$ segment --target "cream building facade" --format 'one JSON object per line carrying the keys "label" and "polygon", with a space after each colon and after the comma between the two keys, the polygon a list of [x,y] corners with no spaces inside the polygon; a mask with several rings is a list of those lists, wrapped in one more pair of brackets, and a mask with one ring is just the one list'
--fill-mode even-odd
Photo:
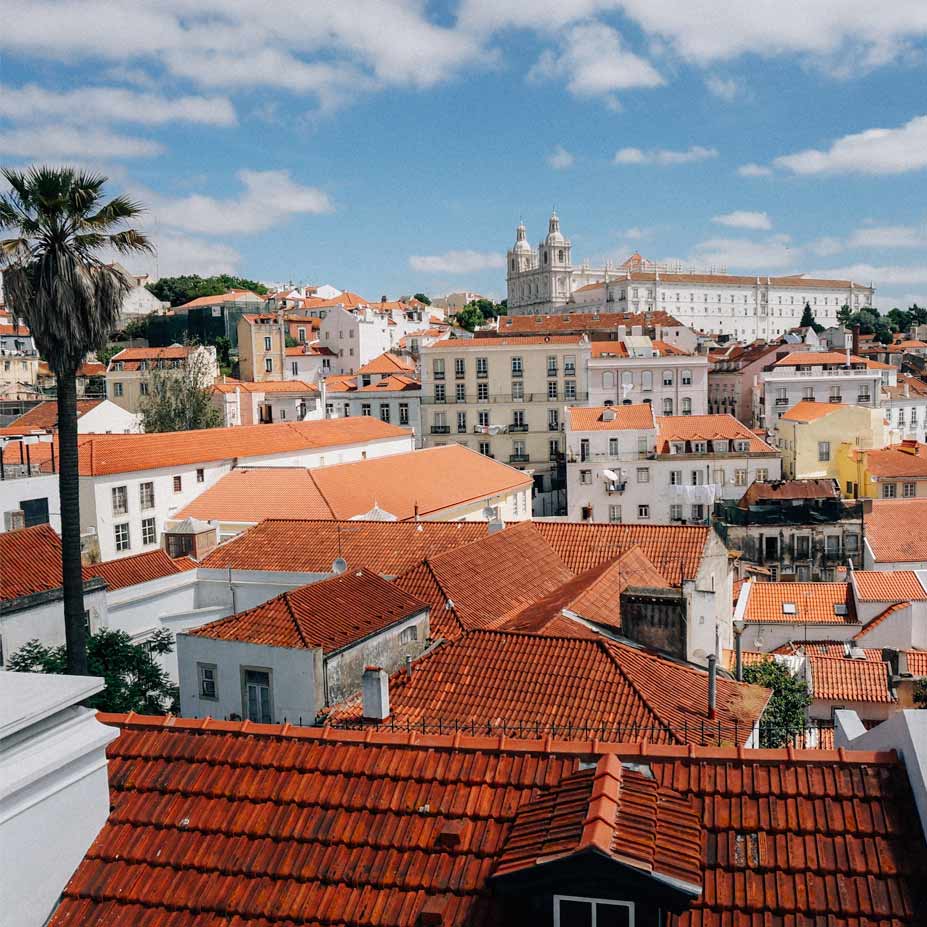
{"label": "cream building facade", "polygon": [[766,275],[733,275],[713,270],[707,272],[674,265],[659,265],[635,254],[619,266],[592,267],[586,262],[574,267],[571,259],[572,243],[563,235],[556,212],[549,219],[548,233],[535,250],[528,242],[524,222],[518,225],[515,244],[507,253],[507,300],[510,314],[545,314],[571,304],[581,311],[641,312],[663,310],[697,331],[727,334],[746,341],[762,338],[769,340],[798,325],[806,304],[810,305],[818,323],[836,325],[838,311],[844,304],[855,310],[871,306],[875,289],[847,280],[809,278],[802,274],[773,277]]}
{"label": "cream building facade", "polygon": [[[454,339],[422,348],[422,427],[424,447],[457,442],[517,468],[533,472],[536,494],[546,495],[562,491],[563,427],[563,405],[588,402],[587,371],[591,348],[586,336],[548,336],[539,337]],[[536,500],[535,514],[543,506]]]}
{"label": "cream building facade", "polygon": [[288,367],[286,353],[286,328],[282,312],[275,313],[243,314],[237,324],[240,379],[251,382],[275,381],[284,379]]}
{"label": "cream building facade", "polygon": [[219,374],[215,346],[176,345],[160,348],[131,348],[125,349],[112,357],[106,370],[106,381],[107,399],[129,412],[138,413],[144,398],[149,394],[152,376],[156,372],[168,376],[181,376],[188,365],[194,365],[204,387],[212,384]]}

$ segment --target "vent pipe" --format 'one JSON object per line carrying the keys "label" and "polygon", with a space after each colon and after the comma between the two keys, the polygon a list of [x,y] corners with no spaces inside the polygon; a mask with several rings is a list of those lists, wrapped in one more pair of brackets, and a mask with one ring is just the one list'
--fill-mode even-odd
{"label": "vent pipe", "polygon": [[717,669],[717,659],[716,655],[712,654],[708,656],[708,719],[713,721],[716,717],[716,691]]}

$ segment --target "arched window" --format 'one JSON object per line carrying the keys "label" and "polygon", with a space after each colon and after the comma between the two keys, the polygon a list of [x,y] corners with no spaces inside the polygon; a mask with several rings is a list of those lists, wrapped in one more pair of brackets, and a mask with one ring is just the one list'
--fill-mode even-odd
{"label": "arched window", "polygon": [[602,377],[602,385],[603,389],[614,389],[615,385],[615,374],[610,371],[604,371]]}
{"label": "arched window", "polygon": [[642,390],[651,390],[652,388],[653,375],[652,371],[646,370],[642,372]]}
{"label": "arched window", "polygon": [[548,263],[548,254],[545,249],[543,253],[543,261],[545,265]]}
{"label": "arched window", "polygon": [[565,259],[564,254],[564,250],[559,248],[558,253],[558,261],[562,263]]}
{"label": "arched window", "polygon": [[663,398],[663,415],[673,415],[673,402],[672,398]]}
{"label": "arched window", "polygon": [[513,270],[514,272],[515,266],[515,262],[513,258],[511,261],[511,270]]}

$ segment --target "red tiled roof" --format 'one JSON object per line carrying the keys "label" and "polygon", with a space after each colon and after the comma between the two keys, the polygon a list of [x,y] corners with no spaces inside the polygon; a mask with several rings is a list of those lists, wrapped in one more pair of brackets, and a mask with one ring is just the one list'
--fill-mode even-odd
{"label": "red tiled roof", "polygon": [[864,457],[866,468],[870,474],[883,479],[902,478],[908,477],[917,478],[927,477],[927,445],[918,443],[912,448],[914,454],[902,449],[902,444],[876,450],[855,450],[853,456]]}
{"label": "red tiled roof", "polygon": [[927,521],[927,499],[913,499],[873,500],[872,509],[865,517],[866,542],[872,550],[875,563],[909,562],[914,563],[927,561],[927,532],[923,529]]}
{"label": "red tiled roof", "polygon": [[[10,423],[11,427],[34,429],[50,431],[56,428],[58,419],[57,402],[53,401],[42,401],[28,411],[16,418]],[[85,414],[98,406],[104,400],[77,400],[77,413],[78,417]]]}
{"label": "red tiled roof", "polygon": [[633,326],[641,326],[645,331],[656,326],[684,328],[680,321],[662,310],[645,313],[597,312],[572,312],[556,314],[521,316],[510,315],[499,318],[499,333],[506,335],[514,335],[571,331],[610,331],[622,326],[628,329],[628,334]]}
{"label": "red tiled roof", "polygon": [[916,677],[927,677],[927,651],[919,650],[907,650],[903,651],[907,661],[907,669],[910,674]]}
{"label": "red tiled roof", "polygon": [[234,289],[222,294],[207,296],[196,298],[180,306],[174,307],[177,309],[187,309],[199,306],[206,306],[217,305],[238,300],[244,297],[253,296],[258,302],[264,298],[248,290]]}
{"label": "red tiled roof", "polygon": [[749,453],[776,453],[772,447],[758,437],[756,433],[729,414],[658,416],[656,422],[659,429],[656,446],[658,453],[669,453],[671,441],[718,440],[729,440],[746,439],[749,443]]}
{"label": "red tiled roof", "polygon": [[808,660],[811,676],[811,694],[813,699],[842,702],[893,703],[895,699],[889,688],[888,679],[890,669],[887,663],[861,659],[808,656]]}
{"label": "red tiled roof", "polygon": [[798,422],[809,422],[814,421],[847,407],[844,403],[826,403],[807,400],[801,400],[789,409],[781,416],[782,420]]}
{"label": "red tiled roof", "polygon": [[[799,624],[857,624],[857,618],[850,585],[846,583],[824,582],[751,582],[744,619],[748,621],[770,623],[776,622]],[[835,606],[846,606],[848,614],[839,616],[835,611]],[[788,604],[794,605],[794,612],[785,612],[782,607]]]}
{"label": "red tiled roof", "polygon": [[[775,362],[772,366],[779,367],[806,366],[818,366],[827,365],[844,367],[847,361],[846,354],[838,351],[820,352],[793,352]],[[850,355],[850,365],[860,365],[868,369],[892,369],[891,366],[854,355]]]}
{"label": "red tiled roof", "polygon": [[[592,639],[492,630],[467,631],[459,640],[438,646],[415,661],[413,674],[397,673],[390,679],[390,726],[420,726],[486,730],[504,727],[511,736],[533,736],[538,732],[591,730],[601,739],[618,740],[639,736],[632,731],[645,731],[651,743],[701,743],[701,722],[707,723],[707,672],[640,649],[603,638]],[[715,735],[719,729],[725,741],[745,743],[769,699],[769,690],[719,677]],[[329,715],[332,724],[360,721],[362,710],[359,697],[336,706]]]}
{"label": "red tiled roof", "polygon": [[384,576],[397,576],[429,557],[460,547],[487,535],[487,524],[482,522],[388,522],[314,520],[287,519],[268,519],[234,539],[216,548],[201,563],[206,568],[316,573],[330,573],[335,559],[342,557],[351,569],[365,568]]}
{"label": "red tiled roof", "polygon": [[120,435],[85,435],[79,446],[80,473],[84,476],[110,474],[237,458],[241,458],[364,443],[369,441],[410,435],[409,431],[371,417],[354,417],[341,419],[218,428],[178,432]]}
{"label": "red tiled roof", "polygon": [[213,384],[213,391],[224,393],[233,393],[237,390],[249,393],[299,393],[303,394],[318,393],[318,387],[299,380],[267,381],[254,382],[237,380],[230,377],[223,377]]}
{"label": "red tiled roof", "polygon": [[[591,345],[591,357],[609,357],[624,358],[632,356],[625,342],[618,341],[593,341]],[[656,352],[655,356],[661,357],[666,356],[693,356],[689,352],[660,340],[651,340],[651,347]]]}
{"label": "red tiled roof", "polygon": [[385,352],[358,368],[357,374],[384,374],[403,373],[407,374],[414,371],[415,367],[414,362],[405,358]]}
{"label": "red tiled roof", "polygon": [[185,632],[196,636],[297,649],[320,648],[326,653],[334,652],[426,609],[427,605],[367,569],[351,571],[286,592],[253,608]]}
{"label": "red tiled roof", "polygon": [[574,573],[579,573],[606,560],[612,560],[635,546],[640,546],[643,555],[674,586],[679,586],[683,578],[694,578],[699,570],[705,546],[710,538],[710,528],[703,526],[655,526],[626,524],[549,522],[534,522],[534,529],[551,545],[558,555]]}
{"label": "red tiled roof", "polygon": [[[659,278],[654,270],[632,270],[628,273],[618,273],[610,282],[614,284],[622,281],[641,282],[659,282],[667,286],[689,283],[712,285],[737,285],[746,286],[767,285],[779,288],[785,287],[800,289],[810,288],[849,289],[853,286],[864,291],[869,289],[847,280],[811,278],[801,274],[773,277],[765,275],[754,276],[707,273],[678,273],[659,271]],[[577,292],[602,287],[603,283],[593,283],[580,288]],[[641,266],[641,259],[639,255],[632,255],[630,267]]]}
{"label": "red tiled roof", "polygon": [[0,533],[0,602],[35,593],[60,588],[62,584],[61,547],[60,538],[49,525],[44,524],[19,530]]}
{"label": "red tiled roof", "polygon": [[656,425],[651,404],[634,404],[608,407],[569,407],[568,411],[571,431],[655,429]]}
{"label": "red tiled roof", "polygon": [[597,812],[611,795],[596,777],[615,768],[606,758],[613,755],[631,765],[621,772],[631,816],[621,815],[631,860],[638,863],[652,852],[655,870],[671,865],[690,878],[691,816],[667,794],[663,808],[673,827],[656,827],[646,799],[629,783],[632,773],[651,776],[656,788],[677,793],[690,803],[700,824],[699,850],[703,894],[682,915],[667,915],[667,927],[918,927],[927,853],[904,767],[893,754],[820,750],[735,750],[595,742],[338,731],[250,723],[99,715],[122,730],[108,749],[112,810],[108,821],[65,889],[49,927],[103,927],[123,923],[142,927],[352,925],[414,927],[427,905],[445,926],[506,924],[506,907],[488,883],[502,860],[542,838],[525,817],[529,802],[540,820],[564,825],[563,837],[576,832],[573,813],[584,812],[583,825],[611,815],[589,813],[593,794],[583,791],[572,812],[569,801],[555,803],[562,813],[549,817],[541,800],[547,795],[574,795],[581,758],[596,764],[592,772]]}
{"label": "red tiled roof", "polygon": [[864,601],[896,602],[901,601],[920,601],[927,600],[927,593],[914,570],[888,571],[872,571],[856,570],[853,574],[858,599]]}
{"label": "red tiled roof", "polygon": [[132,556],[91,565],[84,568],[84,578],[97,577],[105,580],[109,589],[113,590],[146,582],[194,569],[198,565],[188,557],[172,559],[163,550],[159,549]]}
{"label": "red tiled roof", "polygon": [[595,767],[581,770],[519,807],[509,836],[494,873],[494,877],[546,867],[556,860],[577,857],[589,850],[648,874],[656,873],[672,881],[676,887],[684,886],[696,898],[702,890],[701,827],[693,803],[678,793],[659,787],[653,778],[637,770],[625,768],[617,756],[608,754],[599,758]]}
{"label": "red tiled roof", "polygon": [[334,298],[308,297],[303,300],[303,308],[310,309],[342,307],[348,309],[371,305],[369,301],[363,297],[355,293],[349,291],[345,291]]}
{"label": "red tiled roof", "polygon": [[737,505],[745,509],[752,505],[772,502],[815,499],[839,499],[841,495],[834,479],[802,479],[792,480],[753,482]]}
{"label": "red tiled roof", "polygon": [[183,360],[196,350],[196,346],[188,345],[171,345],[173,346],[150,348],[126,348],[119,352],[110,359],[108,370],[115,371],[114,363],[122,363],[124,371],[140,369],[141,362],[171,360]]}
{"label": "red tiled roof", "polygon": [[777,654],[800,654],[845,659],[848,654],[848,649],[861,650],[864,659],[882,662],[882,649],[876,648],[858,648],[853,642],[820,640],[800,640],[783,644],[771,652]]}
{"label": "red tiled roof", "polygon": [[[584,335],[560,335],[535,336],[491,337],[480,337],[456,339],[442,341],[432,347],[444,351],[450,348],[454,350],[466,350],[507,347],[517,347],[548,344],[557,345],[579,345],[583,339]],[[423,349],[430,353],[432,348]]]}
{"label": "red tiled roof", "polygon": [[[350,519],[371,512],[375,506],[402,520],[425,516],[531,486],[531,477],[463,446],[455,444],[309,469],[269,467],[231,470],[175,516],[253,524],[268,518],[292,517]],[[447,479],[447,473],[454,473],[453,481]]]}

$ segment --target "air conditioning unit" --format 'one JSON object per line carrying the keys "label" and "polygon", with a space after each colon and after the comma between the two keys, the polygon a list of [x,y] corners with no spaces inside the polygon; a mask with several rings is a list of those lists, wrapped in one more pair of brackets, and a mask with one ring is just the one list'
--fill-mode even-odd
{"label": "air conditioning unit", "polygon": [[25,528],[25,514],[23,510],[11,510],[4,513],[4,527],[6,531],[14,531]]}

